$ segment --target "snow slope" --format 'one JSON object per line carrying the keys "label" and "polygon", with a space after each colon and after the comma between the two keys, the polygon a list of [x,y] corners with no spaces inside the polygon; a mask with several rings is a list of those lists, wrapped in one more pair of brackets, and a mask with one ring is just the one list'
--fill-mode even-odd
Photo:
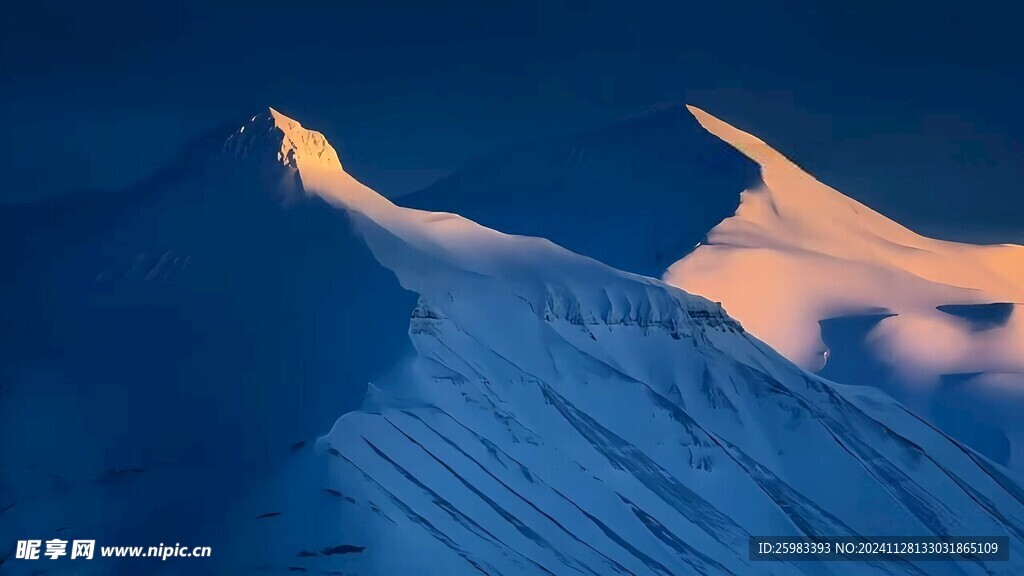
{"label": "snow slope", "polygon": [[1018,557],[1007,564],[820,564],[750,563],[746,543],[751,534],[1007,534],[1016,548],[1024,535],[1024,491],[995,464],[953,441],[886,396],[869,388],[841,386],[804,372],[752,336],[716,304],[649,278],[623,273],[537,238],[505,235],[455,215],[400,208],[336,172],[303,175],[308,187],[350,213],[377,258],[394,272],[404,287],[420,294],[408,331],[417,353],[370,386],[363,410],[343,416],[318,446],[331,464],[331,489],[349,497],[344,524],[360,527],[354,543],[364,549],[346,560],[346,570],[377,574],[422,573],[453,574],[1009,574],[1024,569]]}
{"label": "snow slope", "polygon": [[[930,239],[917,234],[822,183],[763,142],[694,107],[689,108],[705,128],[760,165],[763,183],[743,192],[737,213],[710,230],[704,243],[673,266],[664,275],[665,282],[718,301],[752,333],[801,366],[813,370],[827,369],[826,358],[854,354],[856,346],[842,345],[830,351],[822,339],[819,323],[836,318],[876,316],[874,324],[864,329],[862,357],[843,359],[845,365],[877,368],[871,374],[845,370],[828,374],[846,381],[887,386],[890,391],[927,413],[934,407],[936,419],[977,419],[979,424],[999,427],[1013,439],[1021,434],[1017,416],[1024,400],[1024,247],[1013,245],[979,246]],[[944,416],[939,404],[956,393],[956,404],[973,408]],[[964,376],[973,394],[945,381],[954,376]]]}

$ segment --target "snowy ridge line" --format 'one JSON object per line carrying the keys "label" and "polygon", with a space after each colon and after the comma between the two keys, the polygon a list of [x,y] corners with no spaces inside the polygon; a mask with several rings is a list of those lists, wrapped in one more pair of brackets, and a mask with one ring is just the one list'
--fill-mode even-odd
{"label": "snowy ridge line", "polygon": [[[763,141],[692,106],[689,110],[705,130],[759,166],[761,181],[741,192],[739,208],[708,231],[706,240],[669,267],[662,278],[670,284],[717,301],[749,331],[796,364],[840,381],[882,388],[949,433],[959,430],[965,416],[984,423],[982,432],[954,434],[980,452],[1019,474],[1024,466],[1019,454],[1024,448],[1024,426],[1018,416],[1024,404],[1024,315],[1016,303],[1024,301],[1024,246],[1012,244],[974,245],[924,237],[825,184]],[[885,314],[859,332],[837,328],[827,343],[822,324]],[[945,380],[962,375],[963,387],[943,386]]]}

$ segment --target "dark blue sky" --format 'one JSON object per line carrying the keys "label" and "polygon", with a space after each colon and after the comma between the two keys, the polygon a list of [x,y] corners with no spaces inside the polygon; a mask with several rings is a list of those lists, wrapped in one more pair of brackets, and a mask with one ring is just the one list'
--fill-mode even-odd
{"label": "dark blue sky", "polygon": [[921,230],[961,238],[1024,241],[1024,130],[1021,10],[1002,2],[701,2],[588,2],[581,0],[538,2],[223,2],[197,1],[72,3],[41,0],[0,6],[0,102],[7,146],[0,159],[6,182],[0,198],[10,200],[84,188],[124,185],[149,173],[206,130],[270,104],[325,133],[340,150],[352,173],[385,191],[403,192],[425,184],[481,150],[519,140],[593,127],[664,102],[692,102],[771,141],[828,183]]}

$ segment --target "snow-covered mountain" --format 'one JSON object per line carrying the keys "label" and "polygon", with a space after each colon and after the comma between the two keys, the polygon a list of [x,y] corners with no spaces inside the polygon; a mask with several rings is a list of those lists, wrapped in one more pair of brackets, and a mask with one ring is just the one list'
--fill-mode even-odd
{"label": "snow-covered mountain", "polygon": [[[169,541],[214,547],[212,561],[96,561],[75,569],[98,574],[128,569],[133,573],[588,574],[1010,574],[1024,570],[1020,559],[988,564],[755,563],[747,559],[748,536],[799,534],[1006,535],[1015,549],[1024,539],[1024,492],[1002,467],[956,442],[877,390],[835,384],[803,371],[757,339],[717,304],[654,279],[617,270],[540,238],[506,235],[450,213],[402,209],[347,175],[326,139],[272,109],[198,143],[168,169],[133,190],[22,207],[0,213],[0,248],[5,332],[1,333],[3,485],[0,530],[8,540],[59,535],[114,545],[151,545]],[[606,253],[624,260],[649,244],[621,236],[624,248]],[[568,238],[585,248],[586,225],[574,225]],[[31,573],[36,565],[9,561],[2,567]],[[641,269],[651,258],[631,259]]]}
{"label": "snow-covered mountain", "polygon": [[1024,396],[1024,245],[977,246],[925,238],[820,182],[765,143],[695,108],[691,108],[703,127],[760,165],[763,182],[744,191],[737,213],[712,229],[703,244],[667,270],[665,282],[720,302],[754,334],[797,364],[841,381],[880,385],[992,456],[1020,468],[1024,462],[1009,452],[1024,447],[1024,427],[1019,418]]}
{"label": "snow-covered mountain", "polygon": [[885,395],[870,388],[838,385],[805,372],[753,337],[716,304],[649,278],[621,272],[538,238],[505,235],[453,214],[402,209],[338,173],[320,171],[306,183],[350,213],[377,258],[420,296],[408,330],[417,353],[371,385],[363,410],[343,416],[318,445],[331,463],[332,489],[351,498],[343,508],[346,525],[357,526],[359,551],[345,567],[361,573],[516,574],[1009,574],[1022,569],[1019,558],[1008,564],[819,564],[753,563],[746,556],[749,535],[1006,534],[1016,547],[1024,536],[1024,492],[998,465],[953,441]]}
{"label": "snow-covered mountain", "polygon": [[336,153],[323,136],[270,109],[199,139],[176,162],[147,181],[124,191],[90,193],[0,211],[0,423],[0,560],[13,551],[15,539],[62,537],[95,539],[105,545],[156,545],[162,542],[212,546],[217,556],[206,564],[141,560],[124,566],[97,561],[77,569],[108,575],[120,566],[134,573],[244,573],[256,563],[243,552],[274,521],[256,516],[281,510],[289,490],[275,483],[280,470],[311,456],[311,445],[342,414],[359,406],[368,381],[401,356],[408,345],[404,332],[415,299],[381,268],[352,230],[346,215],[304,191],[301,174],[310,165],[342,170]]}

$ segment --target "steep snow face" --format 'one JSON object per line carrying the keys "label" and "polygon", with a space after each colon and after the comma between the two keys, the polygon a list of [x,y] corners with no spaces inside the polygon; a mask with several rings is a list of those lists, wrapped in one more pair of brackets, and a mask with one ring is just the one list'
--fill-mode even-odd
{"label": "steep snow face", "polygon": [[[878,315],[877,323],[865,330],[863,347],[867,356],[860,365],[881,364],[870,380],[884,374],[894,392],[926,411],[942,377],[968,374],[986,398],[974,400],[975,415],[960,415],[1010,429],[1006,434],[1013,436],[1024,385],[1024,247],[1014,245],[976,246],[922,237],[820,182],[765,143],[695,108],[690,109],[706,129],[761,165],[763,183],[742,193],[738,211],[709,232],[706,242],[666,271],[665,282],[720,302],[754,334],[797,364],[812,370],[827,369],[826,358],[853,353],[853,346],[828,350],[818,323],[835,318]],[[832,373],[846,381],[860,380],[850,373]]]}
{"label": "steep snow face", "polygon": [[363,409],[342,417],[319,445],[331,466],[329,489],[349,497],[342,505],[352,544],[363,548],[343,561],[345,570],[369,573],[518,574],[1009,574],[1024,568],[1019,557],[1006,564],[821,564],[751,563],[746,556],[750,534],[1008,534],[1016,547],[1024,536],[1024,493],[998,466],[944,436],[886,396],[868,388],[837,385],[802,371],[746,332],[716,304],[651,279],[620,272],[539,239],[500,234],[455,215],[411,210],[337,189],[325,177],[319,191],[350,211],[376,257],[421,297],[408,329],[417,354],[371,386]]}

